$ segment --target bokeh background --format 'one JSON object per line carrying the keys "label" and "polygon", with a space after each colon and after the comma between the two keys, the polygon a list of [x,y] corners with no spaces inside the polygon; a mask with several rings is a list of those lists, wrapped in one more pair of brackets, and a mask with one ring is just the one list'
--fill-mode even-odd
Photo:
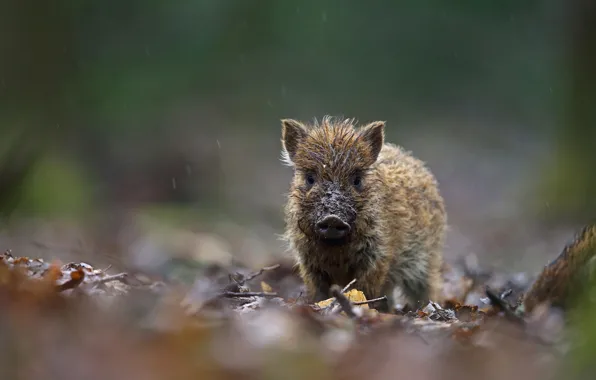
{"label": "bokeh background", "polygon": [[596,80],[596,20],[593,2],[580,0],[445,2],[433,0],[348,2],[336,0],[273,1],[119,1],[84,2],[20,0],[0,4],[0,247],[27,252],[31,256],[73,258],[132,267],[153,268],[168,255],[214,260],[240,260],[257,264],[285,251],[277,236],[283,231],[282,208],[292,171],[280,163],[280,119],[288,117],[309,121],[327,114],[354,117],[362,121],[387,120],[387,137],[426,161],[439,179],[449,212],[450,226],[446,255],[450,260],[475,253],[482,262],[519,271],[536,271],[562,248],[576,228],[592,218],[596,209],[594,163]]}

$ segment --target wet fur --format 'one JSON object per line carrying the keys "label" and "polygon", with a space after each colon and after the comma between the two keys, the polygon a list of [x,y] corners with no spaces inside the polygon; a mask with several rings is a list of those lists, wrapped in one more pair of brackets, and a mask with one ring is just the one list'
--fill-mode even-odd
{"label": "wet fur", "polygon": [[546,304],[565,309],[569,308],[585,290],[585,286],[595,279],[593,275],[596,258],[596,224],[593,223],[585,226],[576,235],[573,241],[565,246],[561,253],[552,262],[545,266],[523,298],[523,304],[526,312],[532,312],[538,305]]}
{"label": "wet fur", "polygon": [[[384,142],[384,122],[374,122],[357,129],[351,119],[341,120],[325,117],[321,122],[308,126],[293,120],[282,120],[282,160],[295,170],[285,211],[286,230],[284,237],[296,257],[300,274],[306,285],[310,299],[316,301],[327,298],[331,284],[345,285],[353,279],[357,279],[355,286],[369,298],[387,295],[391,305],[404,302],[415,307],[430,300],[440,301],[442,252],[446,221],[444,204],[434,177],[423,163],[398,146]],[[305,183],[305,173],[313,173],[319,183],[332,183],[344,194],[337,199],[325,198],[326,206],[335,207],[351,219],[352,231],[346,241],[330,244],[318,238],[314,232],[314,222],[319,218],[321,197],[325,196],[321,187],[316,185],[311,188]],[[356,173],[362,176],[362,187],[359,192],[350,186],[350,180]],[[394,292],[404,296],[393,300]]]}

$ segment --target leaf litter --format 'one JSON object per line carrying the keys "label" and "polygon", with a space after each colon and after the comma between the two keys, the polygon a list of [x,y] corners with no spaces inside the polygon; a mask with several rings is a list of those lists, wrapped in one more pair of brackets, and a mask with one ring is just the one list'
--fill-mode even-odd
{"label": "leaf litter", "polygon": [[19,257],[8,251],[0,256],[0,308],[4,311],[0,326],[0,343],[5,353],[0,360],[1,378],[44,379],[146,379],[247,378],[382,379],[398,373],[405,378],[430,379],[438,376],[457,379],[476,378],[480,372],[491,378],[553,379],[565,346],[561,334],[563,322],[546,308],[529,318],[516,314],[508,298],[530,284],[521,285],[503,274],[473,271],[463,265],[445,267],[445,303],[431,302],[414,309],[381,313],[374,308],[386,298],[370,300],[355,285],[357,281],[332,286],[329,299],[310,305],[303,297],[289,298],[277,293],[275,272],[282,270],[278,264],[256,270],[228,273],[227,281],[206,275],[198,276],[190,287],[102,269],[83,262],[62,264],[35,258]]}

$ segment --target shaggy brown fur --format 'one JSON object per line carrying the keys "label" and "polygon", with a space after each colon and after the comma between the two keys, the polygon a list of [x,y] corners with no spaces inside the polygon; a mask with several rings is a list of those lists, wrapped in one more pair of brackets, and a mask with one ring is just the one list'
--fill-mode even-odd
{"label": "shaggy brown fur", "polygon": [[[285,213],[286,226],[285,239],[296,256],[300,272],[312,301],[317,301],[328,297],[331,284],[345,285],[353,279],[357,279],[355,286],[369,298],[387,295],[391,307],[398,303],[408,303],[412,308],[431,300],[440,302],[442,251],[446,222],[444,203],[437,186],[437,181],[423,163],[399,147],[384,142],[384,122],[376,121],[356,130],[353,119],[336,120],[326,116],[321,122],[308,127],[295,120],[282,120],[283,161],[294,168],[294,176]],[[349,225],[348,235],[340,239],[321,237],[320,222],[331,215]]]}
{"label": "shaggy brown fur", "polygon": [[596,224],[588,224],[576,236],[574,240],[564,248],[557,258],[544,268],[523,298],[523,304],[525,312],[532,312],[535,307],[544,303],[566,309],[581,296],[587,283],[594,280],[593,275],[596,253]]}

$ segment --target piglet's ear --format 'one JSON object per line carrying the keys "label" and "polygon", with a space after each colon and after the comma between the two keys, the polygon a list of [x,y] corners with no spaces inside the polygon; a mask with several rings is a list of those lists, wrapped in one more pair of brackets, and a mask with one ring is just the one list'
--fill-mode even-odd
{"label": "piglet's ear", "polygon": [[300,141],[307,136],[307,129],[303,124],[295,120],[289,119],[282,119],[282,144],[283,148],[282,153],[282,159],[287,165],[292,166]]}
{"label": "piglet's ear", "polygon": [[379,154],[384,143],[384,133],[385,121],[375,121],[361,128],[360,135],[362,140],[369,148],[371,164],[375,162]]}

